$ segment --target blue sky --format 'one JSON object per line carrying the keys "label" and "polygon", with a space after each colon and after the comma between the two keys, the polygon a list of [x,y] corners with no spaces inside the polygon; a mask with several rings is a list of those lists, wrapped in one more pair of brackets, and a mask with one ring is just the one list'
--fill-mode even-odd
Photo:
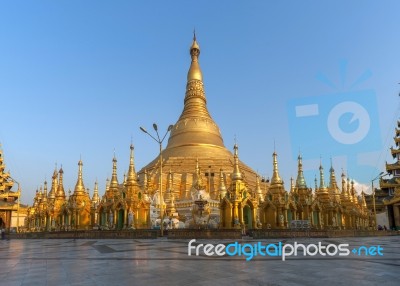
{"label": "blue sky", "polygon": [[[328,172],[331,156],[338,178],[342,167],[356,181],[366,185],[384,168],[385,160],[392,161],[388,149],[393,143],[395,123],[399,116],[400,46],[398,14],[400,4],[395,1],[380,3],[368,1],[334,1],[322,3],[314,1],[213,1],[144,1],[140,3],[131,1],[2,1],[0,5],[0,91],[1,107],[0,141],[4,151],[7,168],[22,185],[24,203],[31,203],[35,191],[45,180],[49,181],[55,164],[62,165],[65,173],[65,188],[73,190],[77,177],[77,163],[81,155],[84,165],[84,183],[92,190],[97,177],[103,194],[106,180],[111,174],[114,149],[118,160],[119,180],[128,167],[131,137],[135,146],[135,162],[138,170],[157,155],[158,147],[138,129],[140,125],[149,128],[154,121],[163,129],[176,122],[182,109],[187,73],[190,63],[189,49],[195,27],[201,50],[200,60],[210,112],[220,127],[226,146],[231,149],[236,135],[241,159],[264,176],[271,176],[274,145],[279,156],[279,169],[288,189],[290,176],[296,176],[297,164],[295,158],[298,150],[307,150],[307,142],[321,142],[308,158],[304,157],[308,185],[312,185],[321,157],[323,165]],[[325,140],[327,132],[326,122],[329,112],[336,103],[335,93],[357,101],[353,94],[372,90],[374,100],[367,100],[365,107],[370,119],[372,133],[365,137],[360,151],[356,144],[348,149],[333,141]],[[308,103],[313,96],[320,106],[320,115],[298,132],[291,131],[290,126],[298,126],[290,108],[293,103]],[[351,113],[340,119],[348,133],[356,130],[360,121],[351,121]],[[354,87],[353,83],[366,72],[369,76]]]}

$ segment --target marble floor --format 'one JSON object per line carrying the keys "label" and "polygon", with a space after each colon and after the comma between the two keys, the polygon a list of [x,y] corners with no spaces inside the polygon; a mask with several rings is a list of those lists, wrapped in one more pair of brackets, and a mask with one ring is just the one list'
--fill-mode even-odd
{"label": "marble floor", "polygon": [[[0,285],[162,285],[330,285],[400,285],[400,236],[385,237],[318,239],[296,239],[297,243],[316,244],[320,241],[323,245],[348,243],[350,250],[364,245],[369,247],[380,245],[383,249],[383,255],[368,256],[351,253],[347,256],[339,256],[325,257],[320,255],[288,257],[283,262],[281,257],[258,256],[249,261],[242,256],[207,256],[200,252],[200,256],[195,256],[195,251],[188,257],[188,240],[169,240],[165,238],[150,240],[38,240],[31,239],[22,240],[0,240]],[[196,240],[195,246],[200,243],[227,244],[235,242],[227,240],[216,241]],[[261,244],[279,243],[279,240],[260,240]],[[255,240],[245,239],[237,242],[254,244]],[[282,240],[283,244],[294,244],[294,239]]]}

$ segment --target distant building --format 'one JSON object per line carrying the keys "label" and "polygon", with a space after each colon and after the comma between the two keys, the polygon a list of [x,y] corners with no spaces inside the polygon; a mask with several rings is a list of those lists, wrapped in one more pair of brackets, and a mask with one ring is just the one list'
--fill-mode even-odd
{"label": "distant building", "polygon": [[23,226],[26,213],[27,207],[19,204],[19,202],[21,191],[19,187],[17,191],[12,191],[15,181],[10,175],[10,173],[5,171],[6,166],[5,165],[3,155],[3,151],[0,146],[0,228],[4,228],[9,230],[18,226]]}
{"label": "distant building", "polygon": [[386,163],[386,170],[389,175],[392,177],[388,179],[381,178],[380,182],[380,186],[382,190],[382,193],[387,196],[381,200],[387,209],[387,213],[389,224],[390,229],[400,230],[400,144],[400,120],[397,123],[397,128],[395,128],[395,135],[394,140],[395,144],[395,148],[391,147],[391,153],[395,162],[391,164]]}

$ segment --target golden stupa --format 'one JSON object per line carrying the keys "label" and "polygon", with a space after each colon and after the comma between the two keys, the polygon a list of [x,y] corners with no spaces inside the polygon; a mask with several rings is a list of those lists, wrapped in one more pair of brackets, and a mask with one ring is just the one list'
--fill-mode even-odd
{"label": "golden stupa", "polygon": [[63,187],[63,170],[59,170],[59,178],[57,182],[57,171],[54,172],[51,191],[47,195],[47,182],[43,191],[38,191],[35,197],[33,206],[28,209],[26,227],[28,231],[94,229],[112,230],[121,229],[145,229],[164,225],[173,229],[178,228],[245,229],[285,229],[292,228],[335,229],[366,229],[375,227],[369,216],[364,193],[358,196],[353,182],[342,174],[342,189],[340,193],[332,163],[330,170],[330,179],[329,186],[325,185],[324,170],[320,165],[320,186],[315,178],[315,190],[307,186],[303,173],[302,156],[298,156],[298,173],[296,183],[292,178],[290,192],[286,191],[283,180],[279,174],[277,152],[273,152],[273,172],[271,180],[261,187],[259,175],[239,160],[238,146],[235,141],[232,154],[225,146],[218,126],[208,112],[202,74],[199,64],[200,49],[195,36],[190,48],[191,64],[188,72],[184,108],[177,122],[168,129],[171,133],[166,148],[162,150],[160,140],[157,134],[161,154],[136,174],[134,164],[133,145],[130,146],[130,162],[128,174],[124,176],[124,181],[120,184],[117,178],[117,159],[113,158],[113,171],[111,181],[107,180],[104,196],[99,197],[97,181],[91,200],[85,190],[82,177],[82,161],[79,161],[78,178],[74,193],[66,197]]}
{"label": "golden stupa", "polygon": [[[213,199],[217,199],[220,182],[220,172],[222,171],[226,186],[231,182],[230,174],[232,173],[234,165],[234,156],[225,146],[218,126],[213,119],[207,109],[207,101],[204,88],[203,77],[199,63],[200,48],[194,35],[193,42],[190,48],[191,64],[187,76],[187,83],[183,110],[177,122],[174,124],[169,137],[167,147],[162,151],[163,167],[163,191],[171,187],[176,200],[177,199],[183,198],[192,185],[197,166],[200,170],[200,174],[206,177],[205,183],[207,190]],[[159,155],[153,160],[139,171],[139,178],[143,182],[145,170],[147,172],[147,179],[154,190],[159,189]],[[256,185],[256,172],[240,161],[240,168],[243,174],[245,182],[253,189]],[[170,185],[170,177],[172,173],[172,186]]]}

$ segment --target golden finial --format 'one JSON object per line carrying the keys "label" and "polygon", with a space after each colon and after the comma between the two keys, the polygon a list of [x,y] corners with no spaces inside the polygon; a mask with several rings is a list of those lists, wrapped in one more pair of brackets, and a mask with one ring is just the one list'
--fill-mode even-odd
{"label": "golden finial", "polygon": [[293,193],[295,189],[295,186],[293,177],[292,175],[290,179],[291,185],[290,183],[291,187],[290,192]]}
{"label": "golden finial", "polygon": [[200,174],[199,161],[197,156],[196,158],[196,169],[195,170],[197,175],[199,175]]}
{"label": "golden finial", "polygon": [[306,184],[303,171],[302,158],[301,154],[299,151],[298,160],[298,173],[296,181],[296,186],[299,188],[307,188],[307,184]]}
{"label": "golden finial", "polygon": [[324,189],[325,188],[324,173],[324,169],[322,165],[322,159],[319,160],[321,160],[320,163],[320,168],[319,166],[320,174],[320,189]]}
{"label": "golden finial", "polygon": [[240,171],[239,164],[238,147],[238,146],[235,142],[234,147],[234,168],[233,172],[231,176],[232,176],[232,180],[241,180],[243,179],[242,175]]}
{"label": "golden finial", "polygon": [[144,171],[144,176],[143,181],[144,189],[147,190],[148,188],[148,182],[147,179],[148,181],[147,173],[148,175],[147,170],[146,168]]}
{"label": "golden finial", "polygon": [[260,177],[258,173],[256,175],[256,195],[258,199],[262,202],[264,201],[263,194],[262,196],[262,191],[260,183]]}
{"label": "golden finial", "polygon": [[61,197],[65,197],[65,193],[63,185],[63,176],[64,170],[63,172],[62,164],[61,164],[59,172],[58,171],[59,177],[57,187],[57,189],[56,196]]}
{"label": "golden finial", "polygon": [[78,193],[85,192],[85,188],[83,182],[82,173],[82,169],[83,163],[80,155],[80,159],[78,163],[78,179],[75,188],[74,193]]}
{"label": "golden finial", "polygon": [[115,189],[115,191],[118,187],[117,170],[117,160],[115,156],[115,149],[114,152],[114,156],[112,161],[113,163],[113,168],[111,180],[110,185],[110,189]]}
{"label": "golden finial", "polygon": [[273,174],[271,180],[271,185],[282,184],[282,179],[280,177],[278,167],[277,154],[275,150],[274,149],[273,158]]}
{"label": "golden finial", "polygon": [[172,190],[173,186],[173,175],[171,169],[169,170],[168,179],[168,185],[167,190]]}
{"label": "golden finial", "polygon": [[223,169],[221,167],[220,172],[220,178],[219,187],[220,197],[221,199],[225,197],[226,193],[226,188],[225,184],[224,177]]}
{"label": "golden finial", "polygon": [[131,185],[136,183],[137,178],[134,163],[134,147],[132,143],[131,142],[130,149],[130,161],[127,178],[127,183]]}
{"label": "golden finial", "polygon": [[330,156],[330,161],[331,165],[330,170],[330,180],[329,184],[330,188],[334,189],[335,192],[337,189],[337,185],[335,173],[333,166],[332,156],[331,158]]}
{"label": "golden finial", "polygon": [[187,78],[188,82],[191,80],[198,80],[203,81],[202,74],[200,67],[198,63],[198,58],[200,54],[200,48],[196,40],[196,36],[194,32],[194,35],[193,42],[190,48],[190,53],[192,60],[190,68],[188,74]]}
{"label": "golden finial", "polygon": [[317,185],[318,180],[317,182],[317,177],[315,173],[315,180],[314,178],[315,186],[315,192],[318,188],[318,183]]}

